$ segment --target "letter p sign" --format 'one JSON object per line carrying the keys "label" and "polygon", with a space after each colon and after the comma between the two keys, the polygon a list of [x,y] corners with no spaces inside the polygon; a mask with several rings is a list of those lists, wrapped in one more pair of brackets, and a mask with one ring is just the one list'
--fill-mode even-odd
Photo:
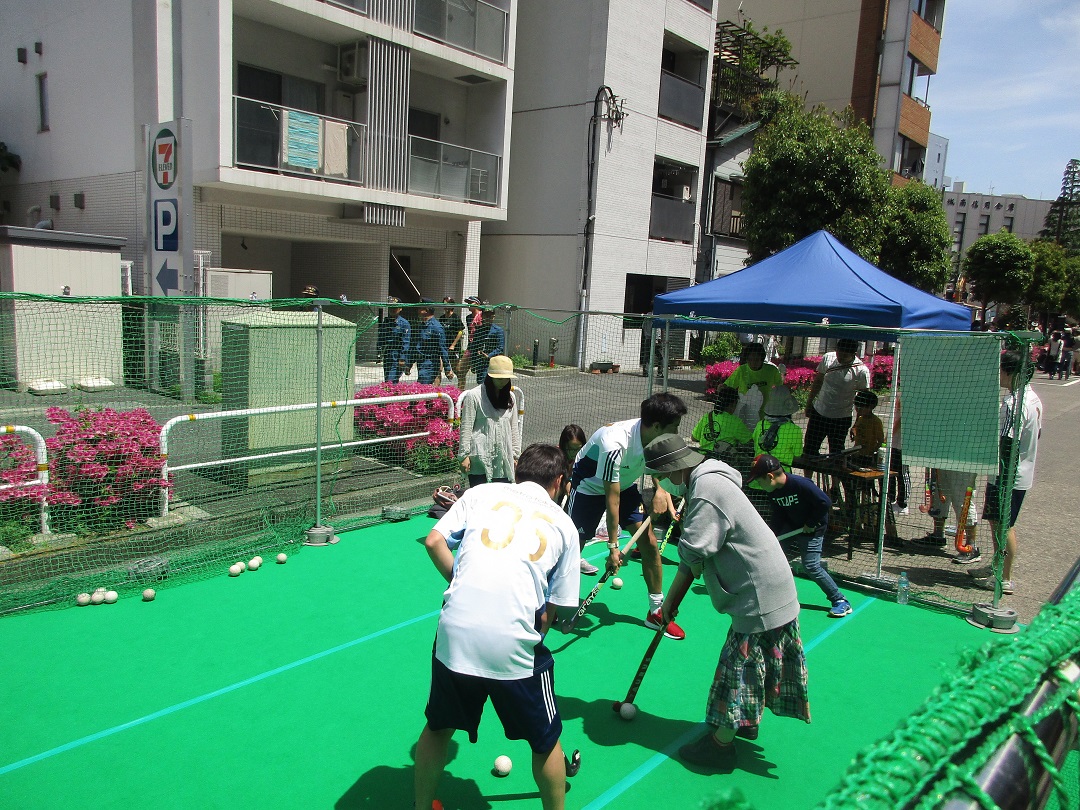
{"label": "letter p sign", "polygon": [[176,199],[159,199],[154,201],[154,243],[156,251],[169,252],[175,252],[179,251],[178,204]]}

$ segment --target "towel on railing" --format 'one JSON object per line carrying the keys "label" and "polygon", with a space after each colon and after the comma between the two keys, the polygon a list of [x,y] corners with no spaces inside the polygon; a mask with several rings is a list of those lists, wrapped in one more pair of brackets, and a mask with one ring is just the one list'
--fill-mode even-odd
{"label": "towel on railing", "polygon": [[346,122],[324,121],[324,139],[323,172],[327,176],[348,177],[348,134],[349,126]]}
{"label": "towel on railing", "polygon": [[320,166],[322,121],[319,116],[292,110],[283,110],[281,119],[283,132],[281,161],[283,166],[317,172]]}

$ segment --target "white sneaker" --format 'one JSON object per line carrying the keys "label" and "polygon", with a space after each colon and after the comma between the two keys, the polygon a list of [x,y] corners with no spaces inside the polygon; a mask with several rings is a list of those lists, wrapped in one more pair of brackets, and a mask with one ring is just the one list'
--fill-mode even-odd
{"label": "white sneaker", "polygon": [[891,506],[893,513],[899,515],[909,515],[909,507],[905,506],[900,508],[896,503],[892,503]]}
{"label": "white sneaker", "polygon": [[580,559],[580,573],[589,576],[594,576],[598,573],[599,569],[584,559]]}

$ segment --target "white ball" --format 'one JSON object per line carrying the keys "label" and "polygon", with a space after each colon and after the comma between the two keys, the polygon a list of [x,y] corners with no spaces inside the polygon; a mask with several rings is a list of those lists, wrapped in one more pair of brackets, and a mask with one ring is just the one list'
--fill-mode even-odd
{"label": "white ball", "polygon": [[495,760],[494,765],[494,769],[497,775],[502,776],[506,776],[511,772],[512,766],[512,760],[507,755],[500,755]]}
{"label": "white ball", "polygon": [[148,588],[143,591],[142,597],[145,602],[153,601],[156,596],[155,590],[151,588]]}
{"label": "white ball", "polygon": [[87,593],[79,593],[76,598],[76,604],[79,606],[86,606],[91,604],[91,594]]}
{"label": "white ball", "polygon": [[618,577],[612,578],[612,588],[617,590],[622,588],[624,583],[622,579]]}
{"label": "white ball", "polygon": [[619,713],[621,718],[628,721],[633,720],[636,716],[638,710],[635,704],[631,703],[623,703],[620,708]]}
{"label": "white ball", "polygon": [[105,593],[100,591],[95,591],[91,596],[91,603],[94,605],[100,605],[104,601],[105,597]]}
{"label": "white ball", "polygon": [[104,595],[104,602],[107,604],[113,604],[117,602],[118,598],[118,592],[112,590],[108,590]]}
{"label": "white ball", "polygon": [[261,565],[261,559],[257,557],[251,560],[247,565],[248,570],[253,571],[258,570]]}
{"label": "white ball", "polygon": [[229,571],[229,576],[234,577],[239,576],[244,570],[239,563],[230,566]]}
{"label": "white ball", "polygon": [[263,558],[260,556],[255,556],[253,559],[258,562],[259,566],[263,563]]}
{"label": "white ball", "polygon": [[243,561],[239,561],[234,564],[239,567],[241,572],[245,571],[247,567],[245,563]]}
{"label": "white ball", "polygon": [[94,593],[98,593],[103,594],[108,590],[104,587],[99,587],[95,589]]}
{"label": "white ball", "polygon": [[283,564],[287,561],[288,557],[285,553],[279,553],[276,558],[278,564]]}

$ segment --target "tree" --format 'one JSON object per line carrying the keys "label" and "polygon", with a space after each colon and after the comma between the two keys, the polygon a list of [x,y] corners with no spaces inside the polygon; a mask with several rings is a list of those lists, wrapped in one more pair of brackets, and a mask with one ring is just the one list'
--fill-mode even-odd
{"label": "tree", "polygon": [[1066,166],[1059,195],[1050,208],[1045,219],[1044,230],[1038,235],[1042,238],[1053,240],[1064,247],[1071,254],[1080,254],[1080,160],[1072,159]]}
{"label": "tree", "polygon": [[1080,256],[1070,256],[1065,259],[1065,273],[1067,280],[1065,292],[1063,296],[1061,308],[1066,315],[1075,318],[1080,318]]}
{"label": "tree", "polygon": [[752,152],[744,164],[743,209],[743,232],[753,264],[824,228],[855,252],[873,263],[878,259],[889,198],[889,175],[881,169],[867,125],[856,121],[850,111],[839,115],[820,107],[805,112],[799,99],[786,94],[768,93],[761,97],[757,110],[763,121]]}
{"label": "tree", "polygon": [[1011,305],[1021,301],[1031,286],[1033,277],[1034,256],[1030,247],[1012,233],[1002,231],[998,233],[982,236],[971,245],[963,261],[963,274],[982,303],[982,312],[984,323],[987,308],[991,303]]}
{"label": "tree", "polygon": [[937,295],[948,281],[950,236],[948,223],[938,191],[923,183],[914,181],[891,189],[889,212],[885,219],[883,237],[877,264],[881,269],[902,281]]}
{"label": "tree", "polygon": [[1033,311],[1043,314],[1042,323],[1049,323],[1049,315],[1062,311],[1070,281],[1065,250],[1056,242],[1048,240],[1037,240],[1029,245],[1034,258],[1033,265],[1032,279],[1025,294],[1025,301],[1031,306]]}

